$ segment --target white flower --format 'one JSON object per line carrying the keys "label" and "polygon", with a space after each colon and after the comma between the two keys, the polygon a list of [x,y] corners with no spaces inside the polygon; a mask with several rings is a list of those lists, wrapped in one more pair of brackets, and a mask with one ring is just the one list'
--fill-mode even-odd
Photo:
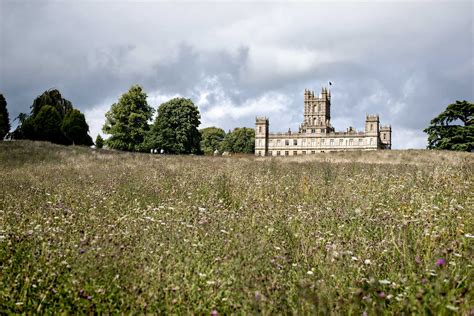
{"label": "white flower", "polygon": [[385,285],[391,284],[391,281],[385,279],[383,280],[379,280],[379,283]]}
{"label": "white flower", "polygon": [[466,238],[474,238],[474,235],[467,233],[464,235]]}
{"label": "white flower", "polygon": [[352,256],[351,259],[353,261],[358,261],[358,258],[354,256]]}
{"label": "white flower", "polygon": [[371,264],[371,260],[367,259],[365,259],[364,262],[364,264],[369,265]]}
{"label": "white flower", "polygon": [[307,275],[314,275],[314,272],[310,270],[308,272],[307,270]]}

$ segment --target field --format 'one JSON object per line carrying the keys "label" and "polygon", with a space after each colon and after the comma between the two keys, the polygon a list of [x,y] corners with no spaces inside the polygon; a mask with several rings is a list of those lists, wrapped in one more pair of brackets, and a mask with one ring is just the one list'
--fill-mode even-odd
{"label": "field", "polygon": [[414,314],[441,315],[474,313],[473,265],[474,251],[474,158],[473,154],[432,151],[396,151],[317,154],[313,156],[282,158],[171,156],[126,153],[26,141],[0,143],[0,313],[102,313],[231,314]]}

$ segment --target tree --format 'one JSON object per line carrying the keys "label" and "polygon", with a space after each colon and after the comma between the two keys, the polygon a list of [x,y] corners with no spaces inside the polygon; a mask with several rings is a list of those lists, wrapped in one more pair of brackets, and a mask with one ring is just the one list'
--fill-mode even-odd
{"label": "tree", "polygon": [[202,151],[206,154],[213,154],[215,151],[220,149],[220,146],[225,137],[225,131],[219,128],[215,127],[209,127],[200,130],[201,135],[201,139],[200,146]]}
{"label": "tree", "polygon": [[[467,101],[455,101],[457,102],[447,106],[446,110],[430,121],[430,126],[423,131],[428,134],[428,149],[439,149],[463,151],[472,151],[474,148],[474,127],[473,122],[474,104]],[[450,124],[456,122],[456,121],[464,123],[462,125]]]}
{"label": "tree", "polygon": [[146,150],[144,142],[146,134],[149,130],[149,126],[148,122],[152,117],[154,110],[147,104],[147,95],[139,85],[133,85],[129,90],[120,97],[118,103],[114,103],[106,114],[106,121],[103,128],[104,133],[112,135],[105,142],[110,148],[131,151],[142,151]]}
{"label": "tree", "polygon": [[53,106],[59,114],[61,118],[64,118],[69,111],[73,109],[72,103],[68,100],[64,99],[58,89],[51,89],[46,91],[35,99],[31,107],[31,114],[34,118],[38,114],[42,107],[46,105]]}
{"label": "tree", "polygon": [[62,121],[61,130],[70,143],[77,145],[84,145],[89,146],[93,145],[92,138],[88,135],[89,127],[86,121],[84,116],[81,112],[76,109],[71,109],[73,110],[69,110]]}
{"label": "tree", "polygon": [[88,134],[89,128],[82,113],[78,110],[74,108],[71,102],[63,98],[57,89],[51,89],[46,91],[35,99],[32,104],[30,114],[21,113],[17,118],[20,122],[17,128],[13,133],[13,138],[20,139],[42,140],[67,145],[71,144],[86,145],[92,145],[92,140]]}
{"label": "tree", "polygon": [[100,134],[98,134],[96,139],[95,144],[96,148],[103,148],[104,142],[104,141]]}
{"label": "tree", "polygon": [[254,129],[250,128],[242,127],[244,128],[236,128],[231,132],[227,133],[221,145],[221,150],[236,153],[253,153],[255,148],[255,133]]}
{"label": "tree", "polygon": [[35,117],[31,121],[32,128],[34,132],[34,140],[42,140],[49,141],[62,144],[66,142],[66,140],[61,130],[61,117],[55,107],[48,105],[44,105]]}
{"label": "tree", "polygon": [[158,148],[163,149],[166,153],[179,154],[187,154],[191,153],[196,154],[200,153],[200,146],[201,136],[197,128],[200,124],[200,114],[198,109],[190,99],[180,98],[175,98],[160,105],[155,123],[153,125],[147,139],[147,148]]}
{"label": "tree", "polygon": [[7,103],[3,95],[4,94],[0,94],[0,141],[2,141],[7,133],[10,131],[10,127],[9,114],[7,108]]}

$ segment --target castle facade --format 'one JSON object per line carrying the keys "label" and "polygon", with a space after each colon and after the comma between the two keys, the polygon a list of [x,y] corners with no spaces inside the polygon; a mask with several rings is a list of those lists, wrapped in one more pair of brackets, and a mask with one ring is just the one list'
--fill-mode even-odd
{"label": "castle facade", "polygon": [[322,88],[320,96],[315,96],[313,91],[305,90],[304,95],[304,118],[297,133],[292,133],[290,130],[286,133],[269,133],[269,119],[265,117],[257,117],[255,131],[255,154],[258,156],[290,156],[312,154],[319,152],[368,150],[391,149],[391,125],[381,127],[378,115],[366,115],[365,126],[365,131],[357,131],[350,126],[346,131],[338,132],[332,127],[330,122],[331,92],[326,88]]}

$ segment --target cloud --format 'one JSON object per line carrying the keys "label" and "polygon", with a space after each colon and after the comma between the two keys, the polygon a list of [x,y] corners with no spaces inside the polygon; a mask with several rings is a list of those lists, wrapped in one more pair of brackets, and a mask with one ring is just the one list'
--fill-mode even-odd
{"label": "cloud", "polygon": [[239,126],[253,127],[255,116],[269,116],[272,131],[296,130],[303,117],[303,92],[306,87],[316,91],[332,80],[332,121],[337,130],[345,130],[348,124],[362,130],[366,113],[379,113],[383,124],[392,124],[395,148],[424,147],[426,142],[422,129],[448,104],[460,99],[472,100],[474,64],[473,54],[472,1],[445,2],[437,1],[403,2],[339,2],[235,3],[124,1],[48,1],[26,2],[5,0],[0,2],[0,92],[6,96],[11,118],[28,111],[33,99],[47,89],[55,87],[87,116],[93,138],[100,132],[105,113],[132,84],[141,84],[149,96],[149,102],[154,108],[174,95],[190,98],[200,107],[203,126],[214,125],[229,129]]}

